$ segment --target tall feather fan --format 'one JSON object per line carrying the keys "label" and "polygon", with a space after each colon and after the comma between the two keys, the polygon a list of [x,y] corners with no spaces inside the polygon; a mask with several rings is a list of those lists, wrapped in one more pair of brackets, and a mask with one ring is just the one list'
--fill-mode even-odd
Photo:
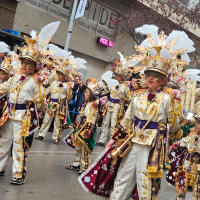
{"label": "tall feather fan", "polygon": [[160,55],[169,60],[172,58],[172,54],[171,53],[167,48],[163,48],[160,53]]}
{"label": "tall feather fan", "polygon": [[88,63],[87,62],[86,60],[79,58],[75,58],[74,61],[75,61],[75,65],[78,66],[77,71],[77,72],[82,69],[85,70],[87,70],[87,68],[84,64]]}
{"label": "tall feather fan", "polygon": [[43,45],[44,50],[46,46],[47,49],[47,43],[45,46],[45,42],[46,42],[51,39],[57,30],[60,24],[60,21],[56,21],[58,22],[53,22],[49,24],[42,28],[38,36],[38,45],[40,49]]}
{"label": "tall feather fan", "polygon": [[0,40],[0,53],[5,53],[9,52],[9,47],[5,42],[1,42]]}
{"label": "tall feather fan", "polygon": [[117,52],[117,53],[120,57],[120,61],[122,65],[123,70],[124,69],[128,69],[127,68],[126,64],[127,62],[124,57],[120,52]]}
{"label": "tall feather fan", "polygon": [[183,48],[187,49],[188,54],[189,53],[195,51],[195,48],[193,47],[194,43],[191,39],[188,38],[187,34],[183,31],[181,31],[173,30],[169,35],[166,41],[166,45],[170,44],[171,41],[177,38],[178,38],[178,39],[176,43],[172,48],[174,52],[178,50],[180,47]]}
{"label": "tall feather fan", "polygon": [[36,39],[37,32],[34,30],[33,29],[30,33],[30,35],[32,39]]}
{"label": "tall feather fan", "polygon": [[153,39],[154,43],[154,45],[157,45],[159,40],[158,39],[158,30],[159,28],[157,26],[153,25],[146,25],[148,24],[144,25],[141,27],[135,29],[135,32],[140,33],[144,35],[150,34]]}
{"label": "tall feather fan", "polygon": [[191,61],[190,58],[186,52],[185,52],[181,55],[181,59],[185,62],[189,63]]}
{"label": "tall feather fan", "polygon": [[127,61],[127,66],[129,67],[133,67],[137,65],[137,64],[143,60],[144,60],[144,57],[142,55],[138,55],[132,58],[132,59]]}
{"label": "tall feather fan", "polygon": [[108,84],[108,88],[110,89],[111,87],[115,87],[119,85],[119,82],[117,80],[113,79],[110,79],[105,82]]}
{"label": "tall feather fan", "polygon": [[101,79],[104,79],[102,80],[106,81],[112,78],[113,74],[113,72],[112,71],[108,71],[104,73],[101,77]]}
{"label": "tall feather fan", "polygon": [[67,59],[66,60],[70,59],[71,52],[66,52],[68,51],[64,50],[53,44],[48,44],[48,46],[49,50],[53,52],[52,54],[51,54],[53,58],[55,58],[59,57],[63,59]]}
{"label": "tall feather fan", "polygon": [[109,90],[111,87],[115,87],[120,84],[119,83],[117,80],[113,79],[112,80],[113,72],[112,71],[108,71],[104,73],[101,77],[101,79],[102,79],[107,83]]}
{"label": "tall feather fan", "polygon": [[148,39],[144,39],[146,40],[142,40],[144,41],[139,45],[145,47],[147,50],[150,46],[149,42],[148,44]]}
{"label": "tall feather fan", "polygon": [[189,69],[184,72],[186,77],[186,79],[190,79],[192,81],[199,81],[200,79],[200,70],[196,69]]}

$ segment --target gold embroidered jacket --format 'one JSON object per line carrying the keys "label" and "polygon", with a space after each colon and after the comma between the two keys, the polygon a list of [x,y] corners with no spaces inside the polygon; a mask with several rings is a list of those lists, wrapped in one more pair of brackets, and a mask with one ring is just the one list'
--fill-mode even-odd
{"label": "gold embroidered jacket", "polygon": [[[173,132],[172,133],[177,131],[179,126],[179,121],[177,111],[177,104],[175,100],[168,94],[163,91],[161,91],[157,92],[154,100],[150,101],[148,101],[148,96],[149,92],[150,91],[142,89],[140,93],[139,89],[135,95],[134,95],[132,100],[127,110],[123,119],[120,124],[123,130],[123,131],[116,131],[112,138],[116,141],[121,138],[123,138],[123,136],[131,125],[136,119],[137,118],[140,120],[144,120],[149,121],[147,120],[151,119],[150,121],[154,122],[167,124],[168,121],[170,125],[170,132]],[[144,129],[141,133],[142,127],[139,126],[135,126],[134,130],[133,130],[135,134],[135,137],[133,137],[132,142],[144,145],[151,145],[156,135],[157,131],[157,129]]]}

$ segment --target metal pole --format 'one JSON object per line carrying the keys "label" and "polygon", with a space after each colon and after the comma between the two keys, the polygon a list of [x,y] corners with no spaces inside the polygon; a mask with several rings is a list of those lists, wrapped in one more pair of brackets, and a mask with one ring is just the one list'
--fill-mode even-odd
{"label": "metal pole", "polygon": [[77,6],[78,0],[74,0],[74,2],[71,15],[70,21],[68,29],[68,31],[67,35],[64,49],[67,51],[68,51],[70,40],[73,27],[73,24],[75,16]]}

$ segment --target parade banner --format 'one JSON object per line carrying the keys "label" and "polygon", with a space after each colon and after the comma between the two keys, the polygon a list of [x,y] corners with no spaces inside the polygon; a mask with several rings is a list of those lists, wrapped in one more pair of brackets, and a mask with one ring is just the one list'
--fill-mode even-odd
{"label": "parade banner", "polygon": [[80,17],[84,16],[85,7],[86,7],[87,0],[80,0],[80,2],[76,13],[75,18],[76,19]]}

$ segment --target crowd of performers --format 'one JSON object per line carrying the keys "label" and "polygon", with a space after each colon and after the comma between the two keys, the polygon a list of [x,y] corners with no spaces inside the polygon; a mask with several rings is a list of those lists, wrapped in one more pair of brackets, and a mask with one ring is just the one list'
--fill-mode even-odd
{"label": "crowd of performers", "polygon": [[[136,54],[126,58],[118,52],[120,59],[115,60],[112,71],[107,71],[97,80],[91,78],[84,87],[85,98],[79,108],[79,114],[71,125],[68,105],[73,97],[73,92],[78,89],[74,78],[79,69],[85,69],[86,60],[72,57],[70,53],[52,44],[49,44],[51,37],[55,34],[60,22],[53,22],[44,27],[39,33],[32,31],[30,38],[25,36],[26,45],[19,48],[19,55],[9,51],[8,47],[4,42],[0,42],[0,53],[6,53],[0,68],[0,159],[0,176],[5,176],[7,163],[11,153],[13,158],[12,177],[11,184],[20,185],[25,182],[27,157],[34,138],[34,132],[39,129],[35,139],[43,140],[47,134],[50,127],[53,122],[53,139],[55,144],[60,144],[64,127],[73,126],[71,133],[64,137],[64,142],[75,150],[73,161],[65,167],[69,170],[76,170],[81,174],[78,179],[83,188],[90,193],[97,196],[118,200],[136,199],[147,200],[156,200],[160,189],[161,180],[166,170],[166,179],[169,184],[175,186],[177,190],[177,199],[185,199],[188,186],[193,186],[193,199],[200,199],[200,148],[199,144],[200,138],[200,104],[197,97],[195,107],[191,106],[193,114],[188,118],[183,112],[184,101],[189,102],[195,102],[194,96],[184,99],[180,98],[190,93],[191,81],[198,81],[198,70],[187,70],[183,73],[183,67],[189,64],[190,60],[188,53],[195,51],[194,44],[183,31],[173,31],[167,36],[163,31],[158,32],[159,27],[152,25],[144,25],[135,31],[148,37],[141,44],[135,47]],[[91,164],[91,155],[95,144],[107,147],[95,161]],[[102,127],[99,141],[96,141],[97,127]],[[106,143],[110,126],[110,142]]]}

